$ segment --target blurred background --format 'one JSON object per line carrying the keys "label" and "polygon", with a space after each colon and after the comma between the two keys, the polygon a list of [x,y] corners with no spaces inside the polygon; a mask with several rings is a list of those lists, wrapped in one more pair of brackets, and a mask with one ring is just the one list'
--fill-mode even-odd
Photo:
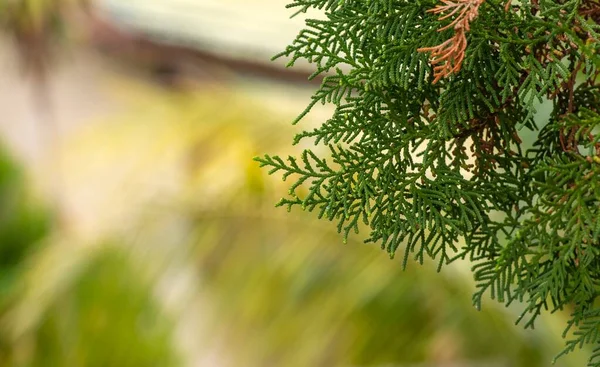
{"label": "blurred background", "polygon": [[[559,313],[542,318],[534,332],[513,324],[521,307],[505,308],[490,299],[479,312],[471,304],[472,283],[468,263],[454,264],[437,275],[434,266],[411,264],[405,273],[376,246],[362,244],[360,235],[344,246],[333,225],[316,219],[314,214],[274,209],[274,203],[287,191],[286,183],[259,170],[252,158],[261,153],[293,154],[306,147],[291,147],[293,134],[327,119],[332,107],[322,106],[296,127],[289,124],[305,107],[319,82],[306,82],[312,68],[300,62],[294,69],[284,69],[285,61],[271,62],[269,57],[284,49],[303,25],[302,17],[293,18],[281,0],[0,0],[0,139],[0,366],[183,366],[206,367],[254,366],[391,367],[548,366],[564,344],[561,336],[565,316]],[[583,366],[589,353],[585,350],[560,359],[556,366]]]}

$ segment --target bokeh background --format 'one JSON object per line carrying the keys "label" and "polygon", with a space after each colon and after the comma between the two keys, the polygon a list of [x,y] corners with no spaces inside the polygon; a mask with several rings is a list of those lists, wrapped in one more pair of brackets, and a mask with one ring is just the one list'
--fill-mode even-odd
{"label": "bokeh background", "polygon": [[[283,49],[303,26],[302,16],[291,19],[284,0],[0,0],[0,139],[0,367],[19,366],[145,367],[150,366],[245,367],[298,366],[391,367],[548,366],[562,347],[563,314],[544,316],[534,331],[513,325],[521,306],[506,308],[489,299],[481,312],[473,308],[470,295],[474,289],[467,263],[454,264],[438,274],[432,264],[411,264],[406,271],[375,246],[363,244],[360,234],[344,245],[333,225],[301,211],[288,213],[273,206],[288,188],[280,178],[260,170],[251,158],[262,153],[293,154],[306,147],[290,145],[294,133],[325,120],[332,108],[322,105],[298,126],[289,124],[305,107],[318,84],[307,81],[311,65],[299,63],[294,69],[285,69],[285,61],[270,62],[270,57]],[[588,350],[562,357],[555,366],[584,366]]]}

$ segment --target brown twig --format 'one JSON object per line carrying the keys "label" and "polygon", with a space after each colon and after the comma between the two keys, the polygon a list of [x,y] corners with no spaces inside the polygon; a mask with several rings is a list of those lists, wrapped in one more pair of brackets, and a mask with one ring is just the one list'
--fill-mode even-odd
{"label": "brown twig", "polygon": [[[568,91],[567,114],[571,114],[575,111],[574,92],[575,87],[576,77],[579,71],[583,64],[581,59],[573,70],[569,79],[566,83],[566,87]],[[567,133],[562,127],[560,133],[560,138],[561,148],[565,151],[571,151],[578,152],[577,143],[575,138],[577,127],[572,126]],[[565,138],[567,139],[565,142]]]}
{"label": "brown twig", "polygon": [[577,75],[583,64],[583,60],[579,60],[578,64],[576,66],[573,70],[569,79],[567,83],[567,87],[569,91],[568,108],[568,113],[572,113],[574,110],[574,89]]}
{"label": "brown twig", "polygon": [[441,79],[460,71],[464,59],[467,42],[466,34],[470,29],[470,24],[478,15],[478,9],[485,0],[440,0],[445,5],[438,5],[434,8],[427,11],[436,14],[447,14],[439,16],[439,20],[444,20],[452,17],[456,15],[455,19],[449,24],[439,29],[440,32],[454,27],[454,36],[439,45],[432,47],[419,48],[417,52],[430,52],[430,62],[434,67],[434,78],[433,85]]}
{"label": "brown twig", "polygon": [[598,23],[600,20],[600,1],[596,0],[584,0],[580,6],[579,10],[579,14],[584,18],[591,19]]}

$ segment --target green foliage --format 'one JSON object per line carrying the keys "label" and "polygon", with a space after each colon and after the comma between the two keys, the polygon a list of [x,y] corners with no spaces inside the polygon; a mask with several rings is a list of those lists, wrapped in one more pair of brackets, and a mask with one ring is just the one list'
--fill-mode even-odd
{"label": "green foliage", "polygon": [[169,319],[165,318],[157,303],[152,283],[143,280],[123,251],[109,247],[94,253],[85,265],[85,270],[71,275],[73,279],[66,292],[55,299],[45,311],[42,320],[35,330],[35,353],[32,353],[28,362],[30,366],[132,366],[176,366],[181,365],[173,347],[173,326]]}
{"label": "green foliage", "polygon": [[[38,247],[39,242],[49,231],[51,215],[32,203],[25,190],[25,181],[23,173],[7,152],[0,145],[0,315],[4,315],[13,304],[15,300],[15,296],[19,290],[19,280],[25,269],[27,259]],[[0,365],[7,365],[12,359],[11,343],[6,334],[0,332]]]}
{"label": "green foliage", "polygon": [[[157,301],[153,283],[144,277],[122,248],[95,246],[93,250],[83,251],[81,246],[66,246],[50,240],[52,216],[28,195],[25,177],[21,169],[0,146],[0,367],[15,366],[177,366],[181,364],[173,344],[174,324],[165,315]],[[15,329],[25,329],[26,337],[15,337]],[[52,270],[58,268],[59,276]]]}
{"label": "green foliage", "polygon": [[[25,191],[25,181],[21,171],[4,150],[0,147],[0,283],[0,295],[6,295],[10,292],[15,278],[26,257],[32,252],[38,242],[49,230],[50,218],[49,214],[32,205]],[[3,297],[0,296],[0,305],[3,303]]]}
{"label": "green foliage", "polygon": [[[298,134],[295,144],[308,140],[329,148],[327,158],[309,148],[298,157],[265,156],[256,159],[272,173],[279,172],[292,181],[289,193],[279,204],[288,208],[299,207],[334,222],[345,237],[366,227],[369,234],[367,242],[377,242],[392,255],[402,253],[404,267],[412,257],[420,262],[433,257],[441,267],[459,258],[472,260],[477,289],[473,299],[478,308],[487,295],[507,304],[523,301],[525,326],[532,327],[541,311],[572,310],[572,320],[565,334],[570,340],[565,353],[585,344],[599,345],[588,366],[600,367],[600,312],[596,300],[600,286],[600,87],[598,83],[600,2],[589,0],[484,1],[470,23],[462,68],[436,82],[428,52],[422,52],[453,38],[453,29],[445,29],[458,15],[431,12],[439,3],[434,0],[296,0],[288,6],[302,13],[312,8],[324,10],[324,20],[307,19],[306,27],[279,57],[289,57],[291,66],[300,58],[316,64],[316,75],[325,74],[324,81],[297,122],[319,103],[335,105],[333,116],[315,129]],[[541,103],[551,105],[552,114],[545,122],[535,118]],[[531,133],[536,137],[531,148],[522,139]]]}

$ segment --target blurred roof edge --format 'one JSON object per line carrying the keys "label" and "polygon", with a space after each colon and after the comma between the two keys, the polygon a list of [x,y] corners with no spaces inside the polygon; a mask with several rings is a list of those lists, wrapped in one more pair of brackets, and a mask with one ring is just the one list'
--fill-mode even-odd
{"label": "blurred roof edge", "polygon": [[285,59],[271,61],[271,57],[284,49],[294,38],[304,25],[304,18],[298,17],[290,18],[280,1],[264,0],[258,3],[242,5],[246,2],[201,0],[163,0],[154,2],[135,0],[122,1],[116,0],[96,0],[90,26],[94,40],[103,48],[121,53],[125,50],[142,49],[146,56],[153,54],[162,60],[183,58],[220,66],[239,71],[279,79],[301,82],[307,82],[315,67],[301,59],[291,68],[287,68]]}

